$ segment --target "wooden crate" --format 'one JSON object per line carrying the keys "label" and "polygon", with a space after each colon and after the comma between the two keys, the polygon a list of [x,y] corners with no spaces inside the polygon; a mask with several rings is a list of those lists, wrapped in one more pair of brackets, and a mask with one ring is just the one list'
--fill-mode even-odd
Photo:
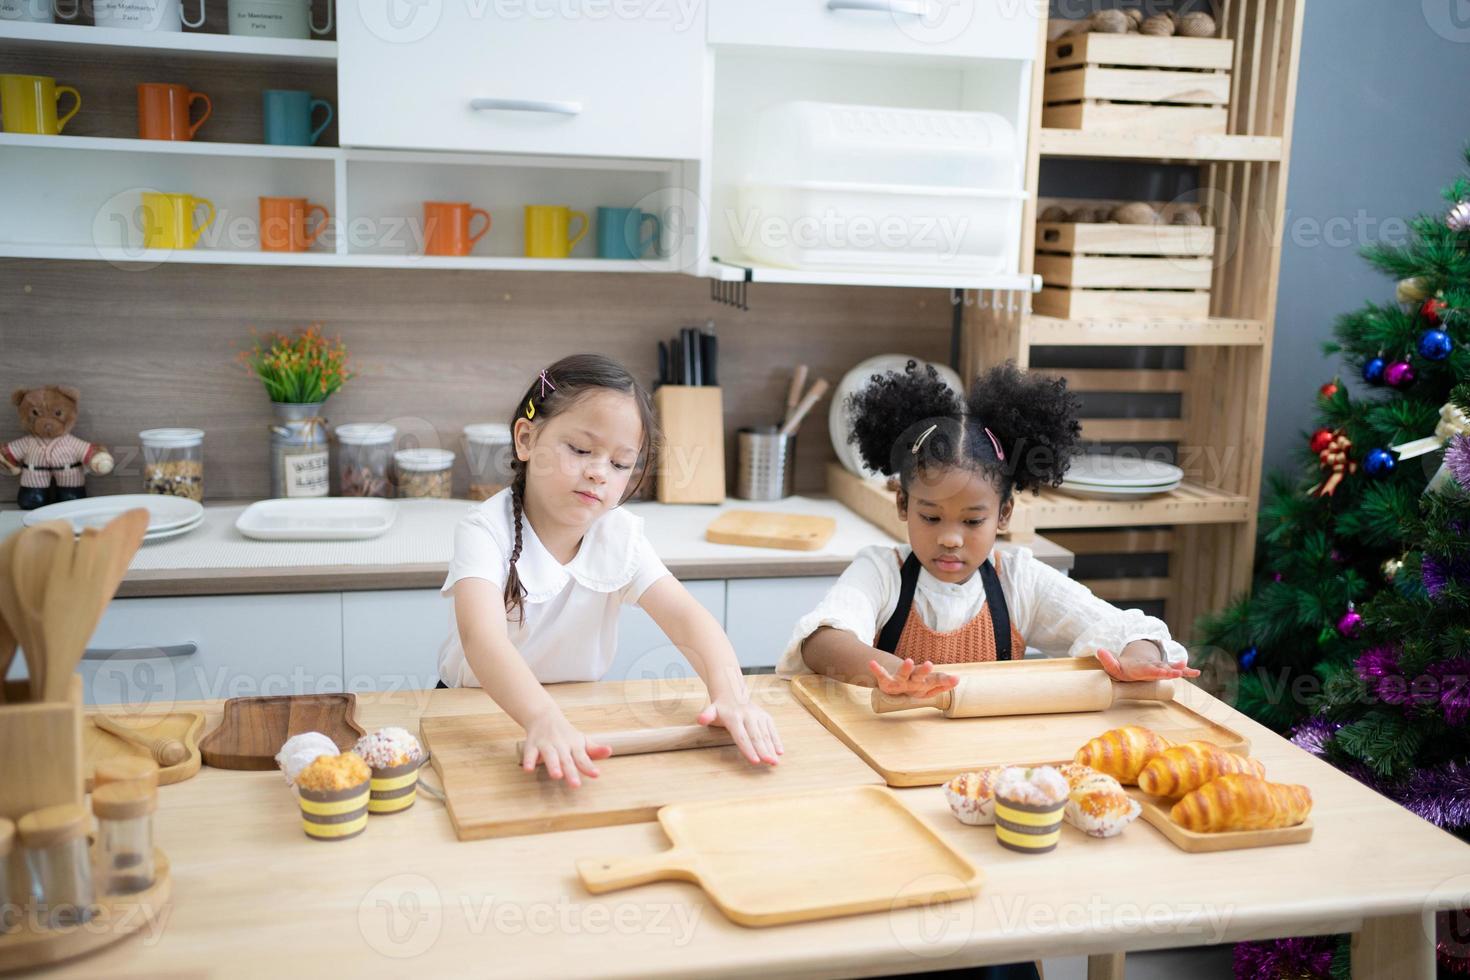
{"label": "wooden crate", "polygon": [[1102,133],[1124,133],[1141,138],[1160,136],[1179,138],[1226,134],[1228,125],[1234,40],[1090,33],[1058,39],[1047,46],[1042,127]]}

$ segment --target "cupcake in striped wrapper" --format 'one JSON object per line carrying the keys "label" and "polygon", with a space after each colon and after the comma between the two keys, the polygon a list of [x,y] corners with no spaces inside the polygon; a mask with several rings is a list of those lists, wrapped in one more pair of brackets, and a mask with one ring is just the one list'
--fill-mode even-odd
{"label": "cupcake in striped wrapper", "polygon": [[364,759],[371,769],[371,794],[368,806],[369,812],[375,814],[390,814],[404,811],[415,803],[419,771],[425,759],[419,741],[410,733],[401,727],[387,727],[364,736],[357,742],[354,751]]}
{"label": "cupcake in striped wrapper", "polygon": [[360,834],[367,824],[371,769],[354,751],[336,755],[322,755],[298,773],[296,782],[304,832],[314,840],[345,840]]}
{"label": "cupcake in striped wrapper", "polygon": [[1001,773],[995,784],[995,817],[997,841],[1010,850],[1031,854],[1046,853],[1056,848],[1060,835],[1060,828],[1069,794],[1068,781],[1058,770],[1048,765],[1031,768],[1008,768]]}

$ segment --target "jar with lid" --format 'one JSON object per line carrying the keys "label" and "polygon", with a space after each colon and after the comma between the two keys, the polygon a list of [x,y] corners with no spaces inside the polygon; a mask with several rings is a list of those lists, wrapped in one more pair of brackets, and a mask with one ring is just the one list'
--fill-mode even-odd
{"label": "jar with lid", "polygon": [[15,829],[14,824],[8,819],[0,817],[0,934],[7,932],[18,922],[19,903],[14,901],[10,891],[10,857],[14,843]]}
{"label": "jar with lid", "polygon": [[93,903],[93,884],[88,854],[87,825],[88,817],[84,808],[77,804],[60,804],[33,811],[21,817],[17,825],[30,885],[30,899],[36,920],[48,927],[55,928],[82,923],[91,918]]}
{"label": "jar with lid", "polygon": [[482,502],[511,484],[513,477],[512,463],[513,453],[511,430],[506,423],[477,423],[464,426],[463,432],[465,453],[470,475],[468,498]]}
{"label": "jar with lid", "polygon": [[155,788],[159,785],[159,766],[153,759],[138,755],[123,755],[97,761],[93,773],[93,791],[108,784],[118,782],[140,782]]}
{"label": "jar with lid", "polygon": [[154,882],[153,817],[157,804],[157,788],[144,781],[133,780],[109,783],[94,790],[91,798],[92,810],[97,819],[97,839],[95,851],[96,884],[103,895],[133,894],[148,889]]}
{"label": "jar with lid", "polygon": [[432,448],[403,449],[394,454],[397,489],[397,496],[401,498],[450,498],[452,486],[452,469],[455,456],[454,451]]}
{"label": "jar with lid", "polygon": [[144,463],[144,492],[178,496],[202,502],[204,491],[204,475],[202,450],[203,430],[195,428],[156,428],[142,431],[139,435]]}
{"label": "jar with lid", "polygon": [[338,459],[339,495],[357,497],[393,497],[395,492],[390,472],[397,429],[385,423],[347,423],[336,426],[334,431],[338,444]]}

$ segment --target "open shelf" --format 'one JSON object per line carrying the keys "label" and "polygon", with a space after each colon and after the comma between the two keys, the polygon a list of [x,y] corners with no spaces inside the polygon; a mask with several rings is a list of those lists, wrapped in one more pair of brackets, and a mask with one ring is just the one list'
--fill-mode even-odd
{"label": "open shelf", "polygon": [[1042,157],[1074,157],[1143,160],[1163,162],[1197,162],[1220,161],[1271,162],[1282,160],[1283,141],[1277,137],[1227,135],[1203,135],[1180,138],[1138,137],[1130,135],[1102,134],[1070,129],[1041,128],[1038,132],[1038,148]]}
{"label": "open shelf", "polygon": [[856,270],[842,271],[799,270],[713,261],[709,265],[709,277],[722,281],[733,282],[902,287],[913,288],[994,289],[1033,292],[1040,287],[1040,276],[1014,273],[982,274],[962,271],[914,273]]}
{"label": "open shelf", "polygon": [[1174,491],[1137,500],[1097,500],[1071,496],[1058,489],[1043,489],[1038,496],[1017,494],[1010,526],[1013,535],[1024,535],[1047,529],[1064,528],[1180,524],[1207,524],[1240,523],[1249,520],[1253,511],[1253,502],[1248,498],[1186,482]]}
{"label": "open shelf", "polygon": [[1200,320],[1100,320],[1071,320],[1034,315],[1027,318],[1026,339],[1032,345],[1075,346],[1262,346],[1266,341],[1266,324],[1259,320],[1214,317]]}
{"label": "open shelf", "polygon": [[71,51],[81,44],[98,54],[186,54],[227,59],[264,60],[303,64],[331,64],[337,60],[337,45],[335,41],[262,38],[202,32],[132,30],[81,25],[0,21],[0,41],[15,50],[38,49]]}
{"label": "open shelf", "polygon": [[335,160],[344,152],[336,147],[304,146],[285,146],[245,143],[159,140],[131,138],[0,133],[0,147],[64,150],[129,152],[207,157],[211,156],[289,160]]}

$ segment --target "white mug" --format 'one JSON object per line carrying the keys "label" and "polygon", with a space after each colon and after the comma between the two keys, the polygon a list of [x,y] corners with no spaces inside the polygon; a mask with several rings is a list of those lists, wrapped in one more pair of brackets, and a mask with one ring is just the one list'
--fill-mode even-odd
{"label": "white mug", "polygon": [[197,21],[190,21],[184,16],[180,0],[92,0],[95,26],[137,30],[171,32],[181,31],[181,22],[190,27],[201,27],[205,20],[204,0],[199,0],[199,15]]}
{"label": "white mug", "polygon": [[229,0],[229,33],[234,35],[302,39],[309,39],[312,34],[325,35],[332,30],[332,6],[328,3],[326,25],[320,28],[311,22],[311,0]]}
{"label": "white mug", "polygon": [[[0,0],[0,20],[42,23],[54,23],[53,0]],[[75,11],[69,17],[75,17]]]}

